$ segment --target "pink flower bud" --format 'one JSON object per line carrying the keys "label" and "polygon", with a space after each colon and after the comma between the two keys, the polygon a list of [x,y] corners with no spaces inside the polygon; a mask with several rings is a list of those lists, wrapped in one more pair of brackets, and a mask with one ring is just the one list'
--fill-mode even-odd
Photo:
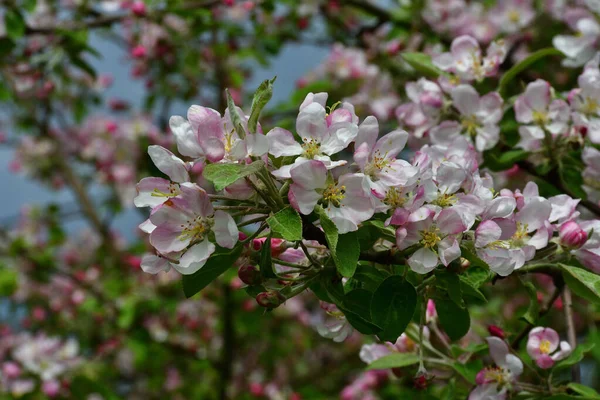
{"label": "pink flower bud", "polygon": [[252,286],[260,284],[262,281],[262,276],[259,269],[254,266],[250,265],[245,265],[240,267],[238,271],[238,276],[241,281],[248,285]]}
{"label": "pink flower bud", "polygon": [[262,384],[256,382],[252,382],[251,384],[250,382],[249,389],[251,394],[256,397],[260,397],[265,395],[265,393],[264,388]]}
{"label": "pink flower bud", "polygon": [[142,1],[136,1],[132,4],[131,9],[131,11],[137,16],[141,17],[145,15],[146,13],[146,7],[144,2]]}
{"label": "pink flower bud", "polygon": [[144,46],[140,45],[138,45],[131,50],[131,53],[132,57],[137,58],[144,58],[146,55],[147,54],[146,49]]}
{"label": "pink flower bud", "polygon": [[19,377],[21,373],[21,370],[17,363],[9,361],[5,362],[2,366],[2,374],[8,378],[10,379],[14,379]]}
{"label": "pink flower bud", "polygon": [[275,291],[270,291],[268,292],[263,292],[258,294],[256,298],[256,302],[262,307],[269,308],[275,308],[282,304],[286,300],[284,296],[280,293]]}
{"label": "pink flower bud", "polygon": [[421,390],[425,390],[427,388],[428,384],[428,383],[427,379],[425,375],[420,375],[416,377],[415,377],[413,381],[413,385],[415,389]]}
{"label": "pink flower bud", "polygon": [[235,1],[236,0],[223,0],[223,4],[226,6],[230,7],[234,5]]}
{"label": "pink flower bud", "polygon": [[499,327],[494,325],[489,325],[488,328],[490,335],[503,339],[505,338],[505,334],[503,330]]}
{"label": "pink flower bud", "polygon": [[587,240],[587,233],[574,221],[568,221],[561,225],[559,231],[560,243],[564,246],[572,248],[578,248],[582,246]]}
{"label": "pink flower bud", "polygon": [[59,382],[52,380],[48,381],[45,381],[42,386],[42,392],[49,397],[54,397],[58,395],[60,391],[60,386]]}

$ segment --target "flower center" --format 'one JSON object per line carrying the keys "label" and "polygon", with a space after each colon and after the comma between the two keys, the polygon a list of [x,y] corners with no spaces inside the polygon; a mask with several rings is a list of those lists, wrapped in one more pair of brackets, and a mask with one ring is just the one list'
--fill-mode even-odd
{"label": "flower center", "polygon": [[520,18],[520,15],[518,11],[513,9],[508,12],[508,15],[507,15],[510,22],[515,23],[519,22]]}
{"label": "flower center", "polygon": [[480,125],[478,120],[477,120],[476,116],[472,115],[463,118],[461,122],[462,126],[471,137],[475,137],[477,133],[477,129]]}
{"label": "flower center", "polygon": [[544,125],[548,122],[548,118],[547,113],[539,111],[533,111],[532,113],[532,117],[535,124],[540,125]]}
{"label": "flower center", "polygon": [[310,139],[304,138],[303,140],[303,144],[301,145],[304,151],[304,155],[306,158],[313,159],[316,155],[320,154],[320,143],[318,142],[314,139]]}
{"label": "flower center", "polygon": [[511,242],[512,246],[517,247],[521,247],[525,245],[526,241],[529,237],[527,230],[528,228],[528,224],[522,224],[521,222],[517,222],[517,229],[512,238]]}
{"label": "flower center", "polygon": [[230,153],[230,152],[232,149],[235,141],[233,136],[234,134],[234,130],[233,130],[228,133],[225,133],[225,135],[224,140],[225,138],[224,144],[224,148],[226,153]]}
{"label": "flower center", "polygon": [[421,243],[424,247],[429,248],[433,248],[441,239],[439,235],[438,236],[439,229],[435,227],[431,227],[426,231],[420,232],[421,238]]}
{"label": "flower center", "polygon": [[448,207],[456,203],[457,199],[455,195],[453,194],[440,194],[435,200],[433,203],[443,208]]}
{"label": "flower center", "polygon": [[589,97],[586,97],[581,110],[583,112],[582,113],[590,115],[591,114],[596,114],[597,111],[600,106],[596,100]]}
{"label": "flower center", "polygon": [[592,178],[590,177],[584,177],[584,183],[585,185],[597,190],[600,190],[600,181]]}
{"label": "flower center", "polygon": [[503,385],[509,383],[511,379],[509,372],[499,367],[487,367],[485,374],[485,382],[495,382],[499,384],[499,385]]}
{"label": "flower center", "polygon": [[177,238],[182,241],[186,240],[195,241],[202,241],[206,233],[210,232],[211,228],[215,221],[211,218],[207,218],[199,216],[189,220],[179,226],[183,228],[181,233]]}
{"label": "flower center", "polygon": [[539,349],[542,354],[549,354],[550,352],[551,345],[550,341],[546,340],[543,340],[540,342]]}
{"label": "flower center", "polygon": [[165,197],[169,198],[178,196],[181,193],[178,185],[173,183],[172,182],[169,186],[169,187],[167,192],[162,192],[156,188],[155,188],[151,194],[152,197]]}
{"label": "flower center", "polygon": [[340,207],[341,203],[345,196],[346,189],[344,185],[340,186],[334,185],[336,184],[331,184],[324,190],[323,195],[323,199],[327,206],[332,205],[336,207]]}
{"label": "flower center", "polygon": [[393,187],[388,190],[384,199],[383,198],[383,203],[393,208],[398,208],[403,206],[407,200],[405,196],[403,196],[401,190]]}
{"label": "flower center", "polygon": [[388,172],[393,169],[390,166],[392,160],[387,157],[387,153],[381,156],[381,151],[377,150],[373,159],[365,168],[365,174],[374,177],[375,174],[379,172]]}

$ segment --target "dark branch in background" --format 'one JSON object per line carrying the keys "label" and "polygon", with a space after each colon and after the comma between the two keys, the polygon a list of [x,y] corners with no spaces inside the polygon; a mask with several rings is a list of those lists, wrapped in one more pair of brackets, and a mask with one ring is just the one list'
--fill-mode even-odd
{"label": "dark branch in background", "polygon": [[[545,176],[538,173],[535,168],[532,164],[526,161],[522,161],[517,164],[521,169],[526,171],[531,175],[539,179],[543,180],[559,189],[563,193],[567,194],[574,198],[578,197],[572,194],[569,189],[564,186],[560,177],[556,169],[552,170],[549,174]],[[579,204],[586,208],[593,213],[598,217],[600,217],[600,206],[589,200],[581,199]]]}
{"label": "dark branch in background", "polygon": [[235,306],[233,303],[233,294],[229,285],[226,281],[222,286],[223,294],[223,304],[221,308],[222,314],[222,321],[223,325],[222,330],[223,343],[222,348],[221,359],[219,363],[220,377],[219,398],[222,400],[228,400],[227,392],[232,375],[232,368],[234,359],[235,337],[234,323],[233,318],[234,318],[233,311]]}

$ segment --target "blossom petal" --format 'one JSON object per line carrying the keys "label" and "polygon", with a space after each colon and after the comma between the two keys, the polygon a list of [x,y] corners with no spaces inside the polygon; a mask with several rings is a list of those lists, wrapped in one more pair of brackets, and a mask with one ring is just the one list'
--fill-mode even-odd
{"label": "blossom petal", "polygon": [[238,240],[239,236],[239,232],[234,219],[227,213],[221,210],[217,210],[214,215],[214,225],[212,229],[215,234],[215,239],[218,245],[230,249],[234,247]]}
{"label": "blossom petal", "polygon": [[170,151],[158,145],[152,145],[148,147],[148,153],[154,163],[159,170],[167,175],[173,181],[179,183],[189,181],[189,176],[188,171],[184,162]]}

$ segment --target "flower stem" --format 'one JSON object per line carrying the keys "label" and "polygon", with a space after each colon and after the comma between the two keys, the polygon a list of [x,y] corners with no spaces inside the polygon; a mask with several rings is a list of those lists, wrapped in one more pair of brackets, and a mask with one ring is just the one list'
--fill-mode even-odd
{"label": "flower stem", "polygon": [[[568,286],[565,286],[563,293],[563,303],[565,315],[565,319],[567,327],[567,333],[568,341],[572,349],[575,349],[577,345],[577,341],[572,308],[572,297],[570,289]],[[580,383],[581,379],[581,373],[579,363],[575,363],[571,368],[571,373],[573,382]]]}

